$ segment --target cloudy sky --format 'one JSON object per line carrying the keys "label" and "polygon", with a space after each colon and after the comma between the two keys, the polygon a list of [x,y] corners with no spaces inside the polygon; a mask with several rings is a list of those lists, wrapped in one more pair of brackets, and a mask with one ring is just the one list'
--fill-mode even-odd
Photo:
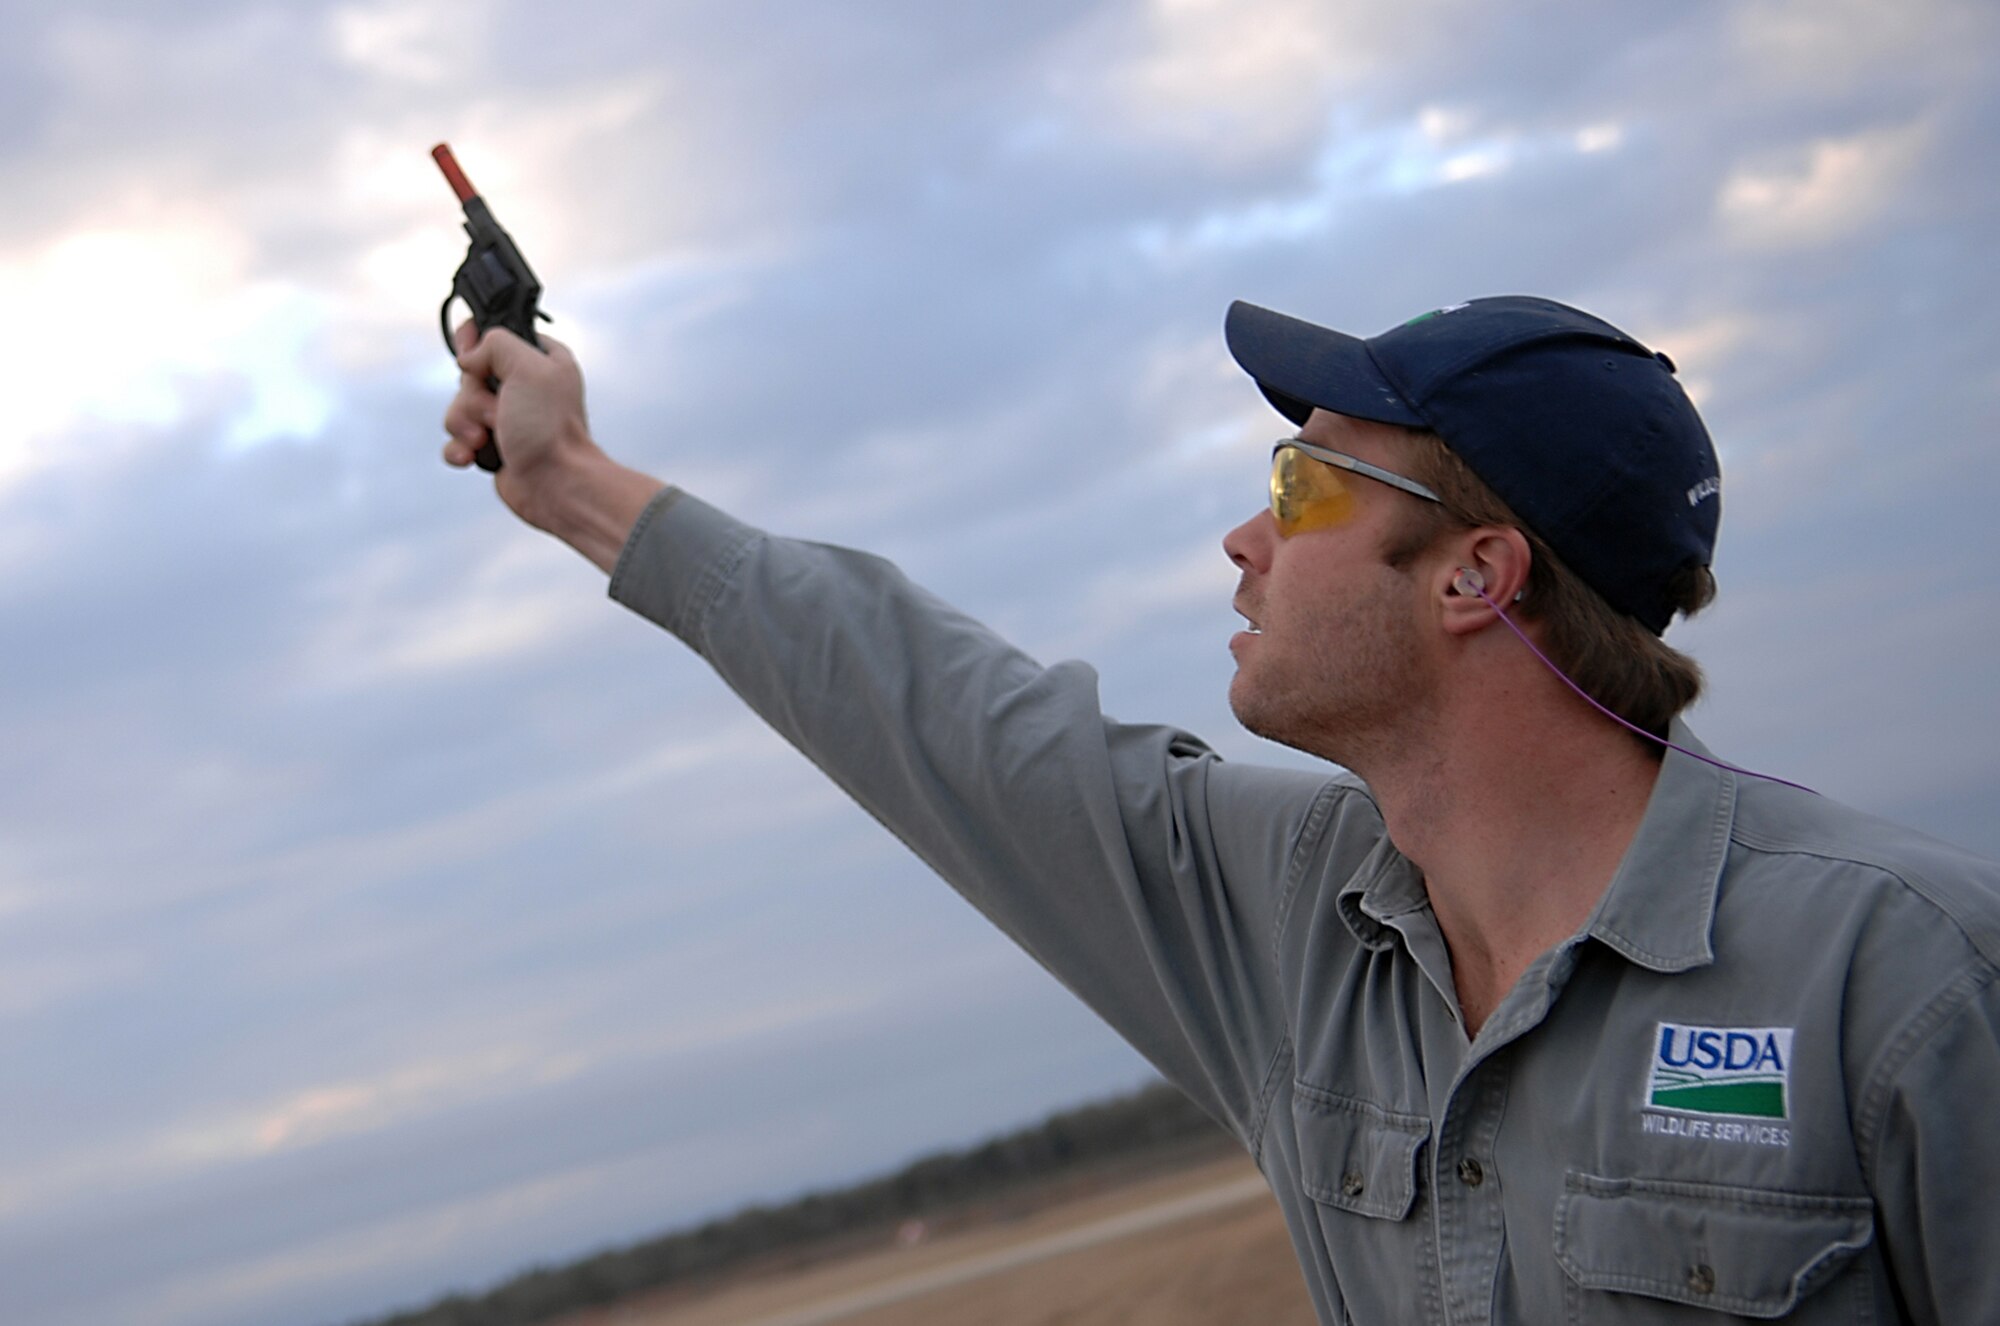
{"label": "cloudy sky", "polygon": [[1365,334],[1470,295],[1544,293],[1603,314],[1676,357],[1718,440],[1728,485],[1716,608],[1673,633],[1713,674],[1694,726],[1723,755],[1997,855],[2000,600],[1985,538],[2000,488],[1999,11],[1985,0],[1761,0],[1663,5],[1255,0],[609,4],[109,2],[10,6],[0,27],[0,1099],[0,1320],[53,1325],[339,1323],[805,1186],[849,1178],[1143,1079],[1145,1067],[734,705],[704,666],[605,598],[600,574],[507,517],[484,479],[437,463],[451,382],[435,312],[463,246],[454,202],[426,152],[444,138],[538,267],[557,326],[585,361],[597,434],[615,454],[780,531],[875,548],[1043,657],[1094,661],[1114,714],[1183,723],[1235,758],[1290,759],[1234,731],[1224,704],[1232,577],[1217,540],[1259,501],[1268,443],[1283,426],[1225,357],[1220,320],[1238,296]]}

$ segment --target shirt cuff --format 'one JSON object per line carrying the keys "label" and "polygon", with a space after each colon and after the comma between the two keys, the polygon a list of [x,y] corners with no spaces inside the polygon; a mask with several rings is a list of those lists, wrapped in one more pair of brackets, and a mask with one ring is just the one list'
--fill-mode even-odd
{"label": "shirt cuff", "polygon": [[667,630],[699,650],[708,612],[761,532],[676,487],[667,486],[648,504],[630,532],[611,574],[608,591],[610,598]]}

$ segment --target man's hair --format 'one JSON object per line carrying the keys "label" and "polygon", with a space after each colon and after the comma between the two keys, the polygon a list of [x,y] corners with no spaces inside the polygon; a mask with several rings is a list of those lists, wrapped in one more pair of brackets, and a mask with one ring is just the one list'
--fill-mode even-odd
{"label": "man's hair", "polygon": [[[1704,680],[1698,663],[1674,649],[1632,617],[1617,611],[1570,569],[1434,432],[1405,428],[1411,447],[1407,475],[1431,488],[1442,500],[1440,504],[1425,503],[1386,550],[1391,566],[1405,566],[1449,530],[1506,525],[1522,530],[1533,556],[1526,595],[1512,615],[1543,626],[1542,649],[1585,693],[1631,724],[1664,739],[1671,719],[1698,697]],[[1667,589],[1673,607],[1684,615],[1692,615],[1713,600],[1717,584],[1708,568],[1696,566],[1681,571]]]}

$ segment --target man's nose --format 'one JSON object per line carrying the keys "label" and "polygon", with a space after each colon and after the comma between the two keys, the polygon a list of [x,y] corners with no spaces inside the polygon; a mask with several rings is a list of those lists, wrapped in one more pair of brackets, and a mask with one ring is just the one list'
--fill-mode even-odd
{"label": "man's nose", "polygon": [[1263,509],[1227,533],[1222,542],[1223,549],[1233,564],[1241,570],[1262,573],[1269,569],[1271,553],[1277,541],[1275,522],[1268,510]]}

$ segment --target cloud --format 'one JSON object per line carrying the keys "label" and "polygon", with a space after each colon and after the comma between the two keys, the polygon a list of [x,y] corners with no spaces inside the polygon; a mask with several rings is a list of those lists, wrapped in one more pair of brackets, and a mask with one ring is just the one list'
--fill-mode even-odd
{"label": "cloud", "polygon": [[[109,985],[131,982],[144,971],[144,964],[131,952],[83,954],[66,951],[37,957],[30,955],[12,957],[0,975],[0,1023],[31,1017],[77,995]],[[38,893],[25,888],[0,893],[0,914],[28,911],[38,900]],[[8,1206],[5,1195],[7,1184],[0,1184],[0,1212]]]}
{"label": "cloud", "polygon": [[383,685],[422,675],[478,675],[522,654],[564,647],[606,619],[603,604],[581,594],[567,556],[554,557],[544,545],[522,540],[492,552],[464,571],[441,580],[433,547],[384,545],[320,585],[318,610],[309,636],[300,641],[294,681],[303,687],[348,689]]}
{"label": "cloud", "polygon": [[1743,354],[1753,353],[1777,334],[1768,317],[1762,318],[1748,310],[1734,309],[1707,314],[1698,321],[1658,327],[1633,322],[1628,329],[1645,344],[1667,354],[1675,363],[1677,379],[1698,408],[1708,408],[1716,378],[1726,375]]}
{"label": "cloud", "polygon": [[1941,73],[1970,74],[1984,63],[1982,53],[1994,33],[1993,11],[1973,0],[1920,0],[1889,7],[1867,0],[1760,0],[1729,8],[1727,31],[1736,58],[1784,91],[1822,90],[1847,97],[1868,84],[1938,77]]}
{"label": "cloud", "polygon": [[254,1318],[271,1301],[292,1300],[395,1272],[419,1269],[463,1244],[519,1227],[555,1205],[570,1204],[631,1168],[630,1157],[548,1174],[368,1226],[300,1240],[277,1251],[222,1262],[211,1269],[171,1276],[136,1293],[109,1298],[99,1309],[120,1320],[145,1320],[165,1326]]}
{"label": "cloud", "polygon": [[1139,7],[1139,22],[1118,24],[1131,42],[1123,57],[1104,65],[1101,87],[1122,114],[1127,131],[1159,137],[1177,149],[1225,155],[1251,154],[1288,144],[1313,127],[1323,103],[1326,86],[1341,65],[1364,57],[1353,12],[1297,0],[1250,4],[1235,0],[1152,0]]}
{"label": "cloud", "polygon": [[1140,568],[1120,565],[1088,578],[1068,611],[1081,622],[1056,648],[1057,656],[1098,657],[1154,617],[1192,606],[1210,608],[1227,601],[1236,577],[1212,539],[1204,539],[1195,547]]}
{"label": "cloud", "polygon": [[485,51],[484,36],[489,30],[477,5],[450,0],[427,3],[405,3],[339,6],[328,13],[329,34],[338,57],[372,78],[431,90],[460,76],[459,71],[478,62]]}
{"label": "cloud", "polygon": [[400,1066],[370,1078],[318,1084],[292,1091],[282,1099],[226,1113],[171,1121],[152,1130],[68,1154],[46,1155],[13,1168],[0,1192],[0,1218],[18,1216],[35,1208],[62,1205],[78,1191],[96,1187],[145,1187],[183,1173],[256,1158],[408,1122],[526,1082],[547,1082],[567,1075],[575,1060],[518,1046],[499,1046],[447,1061],[429,1061]]}
{"label": "cloud", "polygon": [[205,1100],[183,1117],[151,1120],[78,1149],[13,1158],[0,1185],[0,1222],[40,1214],[59,1223],[74,1216],[79,1197],[96,1190],[146,1194],[149,1200],[181,1183],[214,1181],[303,1157],[309,1163],[332,1147],[376,1149],[393,1146],[413,1129],[434,1127],[540,1095],[600,1089],[606,1080],[723,1052],[780,1043],[808,1028],[847,1020],[882,1003],[886,991],[876,984],[735,1003],[725,1014],[697,1019],[665,1019],[639,1026],[612,1026],[581,1016],[580,1003],[601,1003],[603,989],[589,990],[513,1023],[504,1039],[462,1039],[451,1051],[373,1065],[364,1073],[287,1088],[274,1098],[246,1102]]}
{"label": "cloud", "polygon": [[361,1077],[313,1084],[232,1114],[187,1122],[159,1136],[148,1148],[158,1158],[188,1165],[249,1158],[314,1146],[337,1138],[383,1132],[489,1099],[561,1084],[620,1063],[644,1062],[767,1037],[865,1008],[873,999],[853,992],[740,1006],[728,1016],[695,1023],[669,1022],[641,1032],[584,1040],[567,1033],[542,1041],[492,1044],[445,1059],[430,1058],[392,1066]]}
{"label": "cloud", "polygon": [[1928,140],[1920,126],[1873,131],[1843,139],[1821,139],[1773,164],[1741,166],[1724,184],[1718,200],[1719,215],[1737,241],[1749,246],[1793,250],[1848,237],[1868,227],[1894,205]]}
{"label": "cloud", "polygon": [[1384,198],[1414,195],[1497,179],[1524,167],[1546,167],[1569,159],[1614,153],[1624,140],[1623,128],[1600,121],[1531,131],[1486,124],[1449,106],[1420,104],[1403,120],[1370,123],[1351,115],[1337,115],[1321,140],[1308,183],[1287,180],[1283,194],[1234,200],[1228,208],[1173,222],[1149,221],[1135,228],[1132,242],[1147,257],[1174,269],[1216,252],[1270,245],[1295,245],[1338,234],[1350,218],[1381,205]]}

